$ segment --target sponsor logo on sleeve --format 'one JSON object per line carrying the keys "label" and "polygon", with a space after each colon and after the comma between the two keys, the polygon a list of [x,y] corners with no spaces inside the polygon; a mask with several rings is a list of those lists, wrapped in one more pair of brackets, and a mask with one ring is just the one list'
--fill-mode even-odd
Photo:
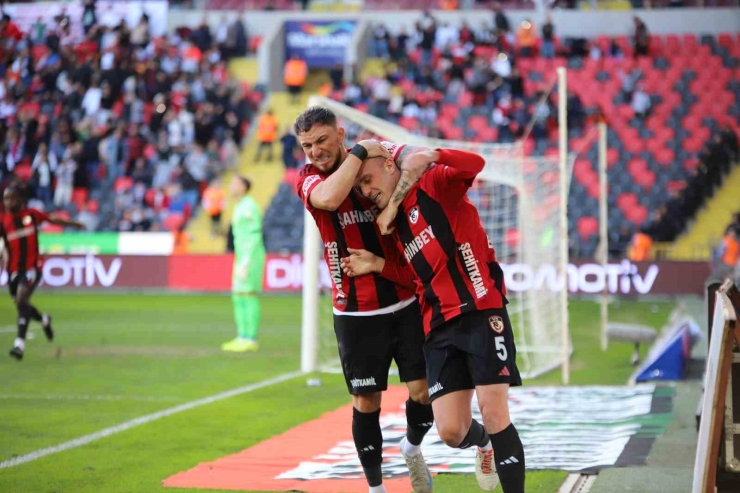
{"label": "sponsor logo on sleeve", "polygon": [[313,184],[319,181],[322,181],[320,177],[316,175],[312,175],[310,176],[304,180],[302,187],[302,194],[305,198],[306,197],[311,188]]}

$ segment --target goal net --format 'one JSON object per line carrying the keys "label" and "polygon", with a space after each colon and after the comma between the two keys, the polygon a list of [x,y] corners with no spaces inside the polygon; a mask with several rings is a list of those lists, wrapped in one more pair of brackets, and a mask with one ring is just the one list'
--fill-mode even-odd
{"label": "goal net", "polygon": [[[486,231],[505,273],[509,303],[508,307],[514,330],[517,348],[517,362],[523,377],[530,378],[554,369],[568,359],[570,344],[568,333],[566,270],[568,265],[566,195],[569,166],[560,167],[558,158],[524,156],[521,144],[496,144],[434,139],[413,134],[399,126],[326,98],[312,97],[309,106],[320,105],[331,109],[338,117],[347,134],[348,145],[369,137],[428,148],[454,148],[472,151],[484,157],[486,164],[467,196],[477,208]],[[320,238],[310,213],[305,219],[304,240],[304,268],[302,369],[307,372],[339,370],[336,342],[333,330],[331,296],[327,291],[330,281],[322,254]]]}

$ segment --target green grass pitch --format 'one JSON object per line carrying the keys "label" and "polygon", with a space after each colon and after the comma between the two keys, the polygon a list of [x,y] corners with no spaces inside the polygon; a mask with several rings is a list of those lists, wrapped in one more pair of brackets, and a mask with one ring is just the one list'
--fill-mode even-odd
{"label": "green grass pitch", "polygon": [[[300,344],[300,298],[292,296],[264,297],[260,352],[253,354],[224,354],[219,349],[220,343],[235,337],[229,296],[169,295],[127,295],[52,293],[41,291],[33,300],[39,309],[53,314],[57,340],[47,344],[38,325],[30,326],[35,338],[28,342],[25,360],[19,363],[5,355],[14,340],[15,311],[7,295],[0,298],[0,448],[0,461],[55,445],[140,416],[299,369]],[[239,451],[347,403],[349,399],[341,375],[327,375],[321,388],[308,388],[303,377],[184,412],[69,450],[0,471],[0,492],[53,493],[178,491],[161,487],[162,480],[178,472]],[[613,346],[604,354],[598,348],[598,305],[587,300],[570,302],[573,345],[572,384],[623,384],[634,369],[629,365],[630,346]],[[623,302],[611,308],[611,320],[663,326],[674,304],[667,302]],[[550,493],[555,491],[567,473],[546,471],[527,474],[528,493]],[[471,476],[442,475],[435,480],[435,491],[463,493],[479,491]],[[556,371],[528,383],[558,384],[560,375]]]}

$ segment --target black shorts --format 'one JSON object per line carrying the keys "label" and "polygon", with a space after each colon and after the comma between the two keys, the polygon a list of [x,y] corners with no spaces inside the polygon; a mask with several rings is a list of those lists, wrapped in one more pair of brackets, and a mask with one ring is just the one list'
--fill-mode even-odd
{"label": "black shorts", "polygon": [[296,95],[300,93],[302,89],[302,86],[294,85],[289,85],[287,86],[288,92],[292,95]]}
{"label": "black shorts", "polygon": [[32,270],[9,274],[9,280],[8,284],[11,297],[15,299],[19,286],[23,284],[27,285],[31,293],[33,292],[40,282],[40,272],[33,268]]}
{"label": "black shorts", "polygon": [[414,301],[411,305],[390,314],[366,316],[334,315],[334,326],[338,344],[339,354],[347,386],[350,394],[356,395],[387,390],[388,374],[392,360],[396,361],[401,382],[409,382],[425,378],[425,366],[423,350],[424,340],[423,322],[418,302]]}
{"label": "black shorts", "polygon": [[441,396],[455,391],[473,389],[479,385],[507,383],[511,386],[521,386],[521,379],[516,363],[516,349],[510,320],[506,308],[465,313],[432,330],[426,339],[424,346],[430,399],[433,400]]}

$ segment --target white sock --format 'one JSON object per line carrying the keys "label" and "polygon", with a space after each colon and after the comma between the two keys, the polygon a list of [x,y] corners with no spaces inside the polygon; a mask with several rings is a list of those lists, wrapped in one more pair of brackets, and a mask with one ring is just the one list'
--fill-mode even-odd
{"label": "white sock", "polygon": [[25,340],[17,337],[15,340],[14,345],[14,347],[17,347],[24,351],[25,347]]}
{"label": "white sock", "polygon": [[492,447],[490,439],[489,441],[485,446],[481,447],[478,447],[482,450],[486,452],[492,450]]}
{"label": "white sock", "polygon": [[369,487],[369,493],[387,493],[385,488],[383,484],[380,484],[382,485]]}
{"label": "white sock", "polygon": [[407,438],[404,442],[403,451],[405,455],[410,456],[415,456],[422,452],[421,451],[420,445],[414,445],[410,443]]}

